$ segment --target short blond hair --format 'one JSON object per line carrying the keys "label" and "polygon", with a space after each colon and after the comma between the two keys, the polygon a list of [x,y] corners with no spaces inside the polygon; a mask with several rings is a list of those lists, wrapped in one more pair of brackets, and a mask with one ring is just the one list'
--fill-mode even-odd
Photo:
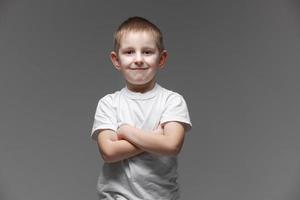
{"label": "short blond hair", "polygon": [[122,23],[121,24],[118,28],[114,34],[114,50],[117,54],[118,52],[120,47],[120,43],[123,36],[127,33],[131,31],[136,32],[142,31],[150,32],[154,36],[156,43],[157,46],[160,52],[164,51],[163,37],[162,33],[159,28],[148,20],[144,18],[136,16],[129,18]]}

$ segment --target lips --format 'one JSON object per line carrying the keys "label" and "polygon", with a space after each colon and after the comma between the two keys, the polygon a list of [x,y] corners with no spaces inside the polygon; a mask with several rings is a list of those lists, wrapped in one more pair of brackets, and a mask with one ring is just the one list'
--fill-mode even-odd
{"label": "lips", "polygon": [[147,70],[149,68],[128,68],[131,70]]}

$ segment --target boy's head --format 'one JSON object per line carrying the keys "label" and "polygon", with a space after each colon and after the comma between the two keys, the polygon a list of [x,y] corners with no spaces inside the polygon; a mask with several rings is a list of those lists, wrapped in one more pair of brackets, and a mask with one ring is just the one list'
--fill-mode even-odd
{"label": "boy's head", "polygon": [[153,88],[155,84],[155,80],[156,74],[159,69],[163,68],[167,57],[167,52],[164,48],[161,31],[153,24],[144,18],[138,17],[132,17],[123,22],[116,31],[115,36],[115,49],[110,55],[112,62],[116,69],[122,73],[126,81],[128,88],[134,91],[145,92]]}
{"label": "boy's head", "polygon": [[114,35],[114,51],[118,53],[120,46],[121,41],[123,36],[127,33],[132,32],[147,32],[151,34],[154,37],[156,45],[160,52],[164,51],[163,37],[162,33],[158,27],[157,26],[146,19],[141,17],[135,16],[136,17],[131,17],[126,20],[119,26]]}

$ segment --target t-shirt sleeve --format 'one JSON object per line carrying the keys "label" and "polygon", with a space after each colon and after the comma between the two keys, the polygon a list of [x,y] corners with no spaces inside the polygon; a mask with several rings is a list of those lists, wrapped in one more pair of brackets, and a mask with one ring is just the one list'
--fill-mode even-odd
{"label": "t-shirt sleeve", "polygon": [[117,123],[116,111],[112,105],[113,104],[111,96],[106,96],[99,100],[95,114],[94,119],[93,127],[92,128],[91,135],[92,139],[97,140],[97,135],[98,137],[99,130],[110,129],[114,131],[116,131],[118,126]]}
{"label": "t-shirt sleeve", "polygon": [[190,118],[189,113],[186,102],[182,96],[176,93],[171,95],[168,97],[165,108],[162,114],[162,117],[160,123],[163,124],[167,122],[174,121],[176,121],[182,123],[187,131],[191,129],[192,125]]}

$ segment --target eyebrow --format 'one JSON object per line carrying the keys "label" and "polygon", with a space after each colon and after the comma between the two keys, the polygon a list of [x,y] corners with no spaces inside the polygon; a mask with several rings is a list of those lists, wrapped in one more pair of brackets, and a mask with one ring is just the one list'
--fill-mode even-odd
{"label": "eyebrow", "polygon": [[[146,49],[149,50],[155,50],[156,48],[157,47],[144,46],[146,47],[142,47],[142,50]],[[122,47],[119,49],[123,50],[136,49],[134,47],[128,46],[129,47],[124,46],[126,47]]]}

